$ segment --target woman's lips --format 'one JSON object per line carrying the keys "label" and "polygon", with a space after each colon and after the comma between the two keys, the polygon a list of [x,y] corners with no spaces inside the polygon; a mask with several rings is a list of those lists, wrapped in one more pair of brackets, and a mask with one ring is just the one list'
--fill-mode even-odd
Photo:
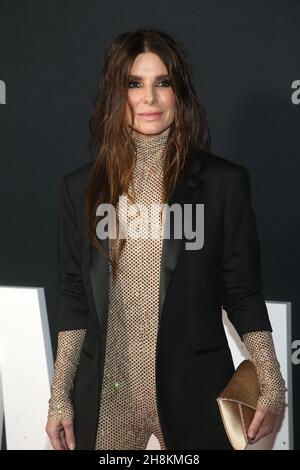
{"label": "woman's lips", "polygon": [[162,112],[157,112],[153,113],[140,113],[139,116],[143,116],[141,117],[148,119],[152,119],[159,118],[162,114]]}

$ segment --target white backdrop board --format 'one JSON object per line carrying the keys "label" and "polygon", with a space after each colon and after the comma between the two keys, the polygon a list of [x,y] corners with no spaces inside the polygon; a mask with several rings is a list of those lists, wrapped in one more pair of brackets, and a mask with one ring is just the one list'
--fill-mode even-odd
{"label": "white backdrop board", "polygon": [[9,450],[30,450],[51,449],[45,429],[47,417],[50,382],[53,372],[53,361],[44,292],[44,288],[0,287],[0,366],[2,387],[0,391],[2,395],[0,410],[3,404],[5,420],[6,444]]}

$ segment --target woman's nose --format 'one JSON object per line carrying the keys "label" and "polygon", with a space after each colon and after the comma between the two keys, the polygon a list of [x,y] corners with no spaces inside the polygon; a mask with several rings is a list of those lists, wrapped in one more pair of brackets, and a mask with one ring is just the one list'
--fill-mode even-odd
{"label": "woman's nose", "polygon": [[145,90],[145,102],[149,103],[153,103],[157,99],[155,90],[153,88],[149,88],[151,89]]}

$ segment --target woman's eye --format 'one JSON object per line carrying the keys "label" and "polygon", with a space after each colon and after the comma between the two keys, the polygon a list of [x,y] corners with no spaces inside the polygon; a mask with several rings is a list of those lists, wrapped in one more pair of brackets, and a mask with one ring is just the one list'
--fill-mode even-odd
{"label": "woman's eye", "polygon": [[163,86],[170,86],[170,81],[168,80],[163,80],[159,83],[164,84]]}
{"label": "woman's eye", "polygon": [[[137,81],[129,81],[128,86],[131,88],[135,88],[138,86],[136,85],[141,85],[141,83]],[[164,86],[162,87],[166,87],[170,86],[170,81],[168,80],[162,80],[157,84]]]}
{"label": "woman's eye", "polygon": [[[135,81],[129,81],[129,82],[128,86],[132,88],[131,84],[132,85],[139,84],[139,82]],[[135,87],[134,85],[133,87]]]}

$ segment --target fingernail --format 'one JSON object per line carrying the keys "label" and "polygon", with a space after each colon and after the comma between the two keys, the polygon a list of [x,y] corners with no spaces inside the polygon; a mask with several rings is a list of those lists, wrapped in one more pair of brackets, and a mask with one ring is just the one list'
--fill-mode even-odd
{"label": "fingernail", "polygon": [[75,444],[71,443],[69,445],[69,450],[74,450],[74,445]]}
{"label": "fingernail", "polygon": [[253,439],[254,435],[253,431],[250,431],[248,435],[249,435],[250,439]]}

